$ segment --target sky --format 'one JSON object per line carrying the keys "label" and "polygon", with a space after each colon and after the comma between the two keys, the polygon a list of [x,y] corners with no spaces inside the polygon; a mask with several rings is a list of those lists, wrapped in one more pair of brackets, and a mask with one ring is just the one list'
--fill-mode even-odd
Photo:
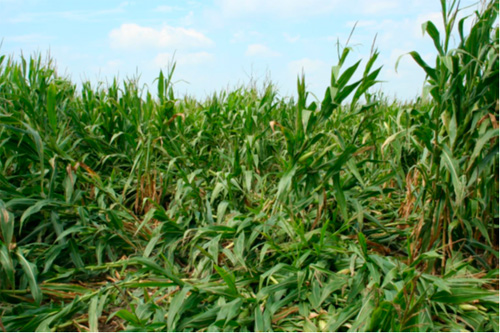
{"label": "sky", "polygon": [[[348,59],[353,63],[359,59],[368,60],[374,39],[380,55],[376,64],[383,67],[378,79],[382,81],[372,91],[382,90],[387,97],[408,100],[420,95],[425,77],[423,72],[407,53],[414,50],[419,52],[426,61],[433,63],[436,53],[431,38],[422,34],[421,24],[431,19],[442,32],[440,0],[245,0],[175,1],[144,0],[140,1],[104,0],[95,1],[25,0],[0,0],[0,52],[17,58],[22,54],[27,57],[34,54],[50,55],[56,63],[59,75],[70,77],[73,82],[91,81],[96,86],[100,82],[109,82],[114,77],[121,79],[140,77],[140,82],[154,92],[160,68],[165,71],[175,60],[174,88],[178,95],[187,95],[203,98],[224,89],[230,89],[253,82],[259,86],[270,80],[277,86],[281,97],[296,95],[297,76],[304,71],[307,89],[320,99],[329,84],[331,69],[338,61],[337,42],[344,46],[355,24],[356,28],[348,45],[353,49]],[[479,8],[478,1],[462,0],[461,7],[466,7],[460,15],[467,15]],[[402,56],[397,71],[394,64]]]}

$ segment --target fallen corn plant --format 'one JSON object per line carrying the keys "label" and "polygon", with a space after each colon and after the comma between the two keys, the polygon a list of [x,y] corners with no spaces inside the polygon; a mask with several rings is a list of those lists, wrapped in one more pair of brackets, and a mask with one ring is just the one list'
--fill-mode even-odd
{"label": "fallen corn plant", "polygon": [[[498,1],[489,1],[476,14],[471,30],[465,33],[463,20],[456,22],[458,5],[443,1],[444,36],[430,21],[423,29],[433,39],[438,53],[435,65],[426,64],[416,51],[410,54],[426,73],[429,96],[410,103],[392,102],[369,89],[376,85],[380,68],[375,65],[379,53],[374,49],[368,60],[349,63],[350,48],[341,49],[323,100],[310,102],[304,75],[297,79],[297,98],[280,98],[271,82],[260,88],[253,84],[216,94],[203,101],[175,96],[172,80],[175,68],[158,75],[156,95],[140,87],[137,79],[96,86],[84,82],[80,89],[57,73],[50,61],[37,57],[17,61],[0,55],[0,328],[7,331],[477,331],[498,331],[498,23]],[[450,43],[454,26],[458,28],[458,45],[453,49]]]}

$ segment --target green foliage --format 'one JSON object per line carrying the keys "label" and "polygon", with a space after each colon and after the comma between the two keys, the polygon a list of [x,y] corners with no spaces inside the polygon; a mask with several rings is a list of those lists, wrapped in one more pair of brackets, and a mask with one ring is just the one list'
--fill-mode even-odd
{"label": "green foliage", "polygon": [[[175,67],[158,75],[157,97],[139,87],[136,79],[93,87],[83,82],[81,89],[57,75],[50,61],[0,58],[0,327],[8,331],[459,331],[498,331],[498,24],[498,1],[489,1],[476,16],[470,32],[464,33],[464,19],[457,22],[457,4],[443,1],[444,35],[429,21],[422,27],[437,47],[436,65],[427,64],[417,52],[409,53],[427,74],[427,95],[413,103],[392,102],[369,91],[376,84],[380,68],[374,68],[379,53],[374,49],[368,59],[347,65],[350,48],[343,48],[322,101],[309,102],[304,75],[297,79],[297,99],[279,97],[273,85],[243,87],[199,101],[189,98],[175,98],[172,79]],[[450,46],[456,24],[459,38],[456,49]]]}
{"label": "green foliage", "polygon": [[[449,44],[459,11],[456,0],[450,3],[441,0],[445,33],[443,37],[430,21],[423,25],[423,29],[433,40],[438,52],[434,68],[425,63],[416,51],[410,54],[428,75],[427,88],[432,98],[432,106],[425,116],[429,131],[419,132],[409,128],[413,149],[420,149],[426,157],[420,160],[418,167],[427,183],[414,189],[423,208],[427,200],[433,201],[423,219],[421,228],[414,236],[422,241],[421,245],[414,249],[416,253],[424,248],[442,249],[444,254],[441,264],[443,269],[447,258],[453,255],[454,246],[458,241],[474,256],[486,252],[498,258],[498,224],[498,157],[498,105],[499,51],[498,25],[494,26],[498,18],[498,0],[485,3],[482,12],[477,12],[470,33],[466,36],[463,30],[466,17],[458,22],[459,43],[455,49],[450,49]],[[490,267],[487,262],[481,261],[482,265]]]}

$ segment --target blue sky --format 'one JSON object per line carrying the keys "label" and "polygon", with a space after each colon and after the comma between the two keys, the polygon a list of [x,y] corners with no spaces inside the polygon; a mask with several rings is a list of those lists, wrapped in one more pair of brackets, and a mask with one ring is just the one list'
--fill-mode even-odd
{"label": "blue sky", "polygon": [[[259,84],[269,79],[278,85],[281,97],[295,95],[297,75],[304,69],[308,89],[321,98],[329,81],[331,66],[337,62],[336,41],[345,42],[354,24],[358,22],[350,45],[354,48],[349,60],[368,59],[373,39],[377,35],[376,45],[380,52],[378,64],[384,66],[379,78],[385,82],[377,86],[390,98],[411,99],[419,95],[424,79],[424,73],[409,56],[403,57],[396,72],[394,67],[398,57],[415,49],[428,61],[433,61],[435,53],[431,39],[422,35],[421,24],[430,19],[441,27],[440,0],[273,0],[153,1],[124,1],[104,0],[96,1],[0,0],[0,37],[3,41],[0,52],[16,57],[23,53],[26,57],[38,51],[45,55],[49,50],[57,65],[59,74],[70,76],[74,82],[89,80],[95,83],[117,76],[122,79],[140,74],[141,82],[148,85],[154,92],[154,80],[161,69],[165,69],[174,56],[177,63],[175,89],[180,95],[187,94],[202,98],[222,89],[231,88],[255,80]],[[471,6],[463,15],[477,8],[476,1],[463,1],[461,7]]]}

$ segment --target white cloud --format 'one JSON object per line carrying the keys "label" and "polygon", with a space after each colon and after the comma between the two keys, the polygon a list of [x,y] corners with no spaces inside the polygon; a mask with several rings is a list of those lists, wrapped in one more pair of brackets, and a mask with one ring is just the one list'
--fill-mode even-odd
{"label": "white cloud", "polygon": [[121,2],[118,7],[121,8],[127,7],[128,6],[135,5],[135,2],[133,1],[123,1],[125,2]]}
{"label": "white cloud", "polygon": [[203,51],[202,52],[188,53],[182,53],[174,55],[170,53],[160,53],[155,57],[154,62],[156,66],[161,67],[165,67],[173,62],[175,62],[180,65],[197,65],[206,63],[214,61],[215,57],[212,53],[207,52]]}
{"label": "white cloud", "polygon": [[307,58],[303,58],[303,59],[292,61],[288,63],[288,68],[292,73],[299,74],[303,71],[307,74],[308,73],[312,73],[325,70],[326,68],[327,72],[329,67],[325,62],[321,60]]}
{"label": "white cloud", "polygon": [[237,32],[233,33],[233,37],[230,39],[231,43],[246,42],[250,40],[254,40],[262,37],[262,34],[257,31],[250,31],[238,30]]}
{"label": "white cloud", "polygon": [[132,24],[123,24],[117,29],[113,29],[109,35],[112,47],[128,49],[147,48],[149,47],[162,49],[169,48],[179,49],[196,48],[211,46],[214,44],[213,41],[202,33],[194,29],[188,29],[180,27],[164,26],[160,29]]}
{"label": "white cloud", "polygon": [[188,14],[181,19],[181,24],[185,26],[188,26],[193,24],[194,22],[194,12],[192,11],[191,10]]}
{"label": "white cloud", "polygon": [[295,91],[295,84],[297,76],[303,73],[305,74],[306,89],[320,97],[324,93],[324,89],[328,86],[330,79],[331,65],[322,60],[309,58],[306,57],[298,60],[290,61],[287,66],[288,72],[287,74],[288,82],[293,82],[293,86],[289,88],[291,93]]}
{"label": "white cloud", "polygon": [[159,5],[161,6],[157,6],[154,10],[156,12],[170,13],[170,12],[174,11],[174,7],[166,5]]}
{"label": "white cloud", "polygon": [[284,36],[286,41],[292,43],[293,43],[297,42],[300,38],[301,37],[300,35],[292,36],[287,33],[284,33],[283,36]]}
{"label": "white cloud", "polygon": [[115,69],[119,69],[120,67],[124,65],[124,61],[120,59],[114,59],[106,62],[107,67]]}
{"label": "white cloud", "polygon": [[276,57],[281,55],[277,52],[272,50],[268,47],[266,45],[260,44],[252,44],[248,46],[246,51],[244,55],[252,57],[254,56],[259,57]]}

